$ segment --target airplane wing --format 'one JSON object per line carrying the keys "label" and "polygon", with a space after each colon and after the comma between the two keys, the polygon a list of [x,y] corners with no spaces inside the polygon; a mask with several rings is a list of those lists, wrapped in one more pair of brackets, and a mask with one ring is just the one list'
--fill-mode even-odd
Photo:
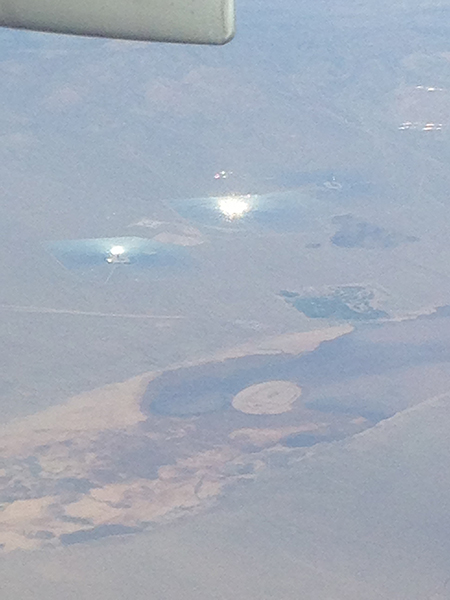
{"label": "airplane wing", "polygon": [[235,29],[234,0],[0,0],[0,26],[49,32],[136,40],[204,44],[224,44],[233,38]]}

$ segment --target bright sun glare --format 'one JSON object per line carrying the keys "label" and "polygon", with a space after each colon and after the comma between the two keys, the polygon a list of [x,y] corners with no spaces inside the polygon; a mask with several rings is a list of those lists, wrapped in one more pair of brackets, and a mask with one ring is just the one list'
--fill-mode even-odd
{"label": "bright sun glare", "polygon": [[113,246],[110,250],[110,254],[114,256],[118,256],[124,253],[125,250],[123,246],[122,246],[116,245],[118,246]]}
{"label": "bright sun glare", "polygon": [[242,198],[236,197],[227,197],[219,200],[218,207],[222,214],[226,217],[231,220],[238,219],[244,216],[251,208],[250,203]]}

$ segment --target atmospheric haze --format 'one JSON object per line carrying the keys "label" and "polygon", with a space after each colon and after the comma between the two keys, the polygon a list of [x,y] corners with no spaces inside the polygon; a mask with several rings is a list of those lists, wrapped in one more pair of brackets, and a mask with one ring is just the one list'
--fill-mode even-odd
{"label": "atmospheric haze", "polygon": [[2,186],[0,324],[0,575],[2,600],[58,600],[230,599],[439,600],[450,599],[449,495],[450,349],[449,171],[450,141],[450,1],[280,1],[275,7],[263,0],[238,1],[238,34],[230,44],[219,48],[121,42],[2,30],[0,37],[0,171]]}

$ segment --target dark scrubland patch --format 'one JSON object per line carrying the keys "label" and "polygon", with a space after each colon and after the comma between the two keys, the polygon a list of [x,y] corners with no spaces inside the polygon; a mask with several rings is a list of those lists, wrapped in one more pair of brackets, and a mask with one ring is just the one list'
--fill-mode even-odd
{"label": "dark scrubland patch", "polygon": [[388,313],[373,306],[376,297],[374,292],[362,286],[342,286],[332,289],[326,294],[319,295],[309,294],[302,295],[298,293],[284,290],[279,294],[289,303],[309,318],[334,318],[340,320],[354,320],[358,321],[375,320],[388,317]]}
{"label": "dark scrubland patch", "polygon": [[54,484],[54,492],[59,493],[68,492],[72,492],[84,494],[89,492],[93,488],[98,486],[88,479],[84,478],[61,478],[56,480]]}
{"label": "dark scrubland patch", "polygon": [[64,522],[77,524],[87,526],[91,526],[93,522],[89,519],[84,518],[80,517],[75,517],[67,515],[61,515],[59,518],[60,521]]}
{"label": "dark scrubland patch", "polygon": [[349,215],[345,215],[334,217],[333,223],[338,224],[340,229],[331,237],[331,241],[335,246],[347,248],[386,249],[394,248],[405,243],[418,241],[418,237],[404,235],[400,233],[391,231],[379,226],[364,221],[360,221]]}
{"label": "dark scrubland patch", "polygon": [[371,402],[372,406],[368,405],[367,400],[350,397],[348,398],[319,398],[306,403],[306,408],[330,414],[337,414],[358,417],[363,417],[374,424],[380,421],[393,416],[396,412],[391,412],[373,409],[374,401]]}
{"label": "dark scrubland patch", "polygon": [[325,440],[322,436],[304,433],[300,433],[289,436],[285,439],[283,445],[287,447],[293,448],[304,447],[310,447]]}
{"label": "dark scrubland patch", "polygon": [[31,536],[28,537],[32,537],[36,539],[47,540],[53,539],[56,536],[50,531],[44,530],[40,530],[35,533]]}
{"label": "dark scrubland patch", "polygon": [[[204,411],[196,414],[216,414],[221,416],[221,420],[233,417],[233,425],[237,427],[243,417],[230,407],[231,397],[250,385],[274,379],[292,381],[307,389],[313,389],[317,386],[344,381],[349,378],[389,373],[421,365],[438,364],[450,361],[450,346],[447,341],[437,340],[425,343],[406,343],[399,342],[373,343],[365,339],[364,330],[321,344],[315,351],[301,355],[273,355],[251,356],[168,371],[149,383],[141,401],[143,414],[191,418],[199,407],[199,396],[205,396],[202,400]],[[392,416],[384,411],[384,406],[379,412],[379,403],[375,402],[370,405],[355,405],[356,414],[372,420]],[[208,406],[208,394],[212,391],[223,398],[224,402],[217,403],[214,398]],[[246,416],[246,423],[256,426],[256,419],[261,425],[265,416],[254,416],[255,421]],[[342,407],[328,406],[331,412],[342,412]],[[308,407],[320,411],[317,405]],[[327,411],[323,405],[323,412]]]}
{"label": "dark scrubland patch", "polygon": [[272,379],[286,362],[286,357],[273,356],[250,356],[192,367],[183,368],[165,373],[150,383],[143,397],[142,406],[143,411],[162,416],[194,416],[211,412],[223,411],[230,407],[233,396],[250,385]]}
{"label": "dark scrubland patch", "polygon": [[93,449],[100,458],[101,467],[93,471],[91,477],[97,482],[103,484],[135,478],[156,479],[158,475],[158,470],[162,465],[171,464],[175,459],[175,449],[157,441],[150,439],[144,435],[134,435],[123,432],[106,432],[97,439]]}
{"label": "dark scrubland patch", "polygon": [[367,320],[378,319],[387,316],[385,312],[373,309],[368,310],[364,312],[358,312],[348,306],[342,299],[333,297],[329,298],[325,297],[314,297],[310,298],[298,298],[293,302],[293,306],[298,310],[310,318],[327,318],[331,317],[343,320]]}
{"label": "dark scrubland patch", "polygon": [[106,524],[86,530],[82,530],[67,534],[62,534],[59,539],[63,545],[69,545],[88,542],[112,536],[123,535],[136,533],[142,530],[141,528],[127,526],[119,524]]}
{"label": "dark scrubland patch", "polygon": [[[142,411],[153,419],[155,415],[185,418],[196,426],[195,443],[202,447],[212,443],[226,443],[229,432],[242,427],[283,427],[292,423],[292,419],[322,422],[324,417],[311,415],[306,411],[315,411],[329,415],[331,426],[326,432],[308,432],[317,435],[316,439],[302,437],[290,439],[288,443],[294,448],[338,439],[357,431],[358,425],[350,423],[354,417],[364,417],[369,422],[362,427],[370,426],[392,416],[400,405],[394,398],[389,399],[389,391],[368,393],[368,398],[358,394],[335,395],[329,390],[321,390],[322,386],[373,375],[383,375],[389,382],[391,374],[423,365],[444,363],[450,361],[450,345],[448,339],[427,338],[426,344],[413,333],[405,339],[404,333],[415,327],[413,323],[378,323],[370,320],[361,322],[353,333],[321,344],[315,351],[300,355],[272,355],[243,357],[167,371],[149,383],[141,404]],[[231,408],[228,400],[214,409],[215,400],[208,406],[208,395],[211,390],[227,399],[249,385],[271,379],[287,380],[299,383],[305,392],[294,412],[278,416],[244,415]],[[367,291],[370,305],[374,293],[361,286],[353,286],[362,293],[356,295],[350,286],[339,290],[355,309],[360,301],[363,309]],[[372,334],[385,329],[392,334],[392,341],[373,341]],[[202,402],[208,409],[191,419],[199,407],[198,396],[204,393]],[[294,291],[287,291],[283,294],[284,300],[296,300],[300,295]],[[176,444],[187,444],[188,437]],[[244,451],[253,451],[250,446]]]}

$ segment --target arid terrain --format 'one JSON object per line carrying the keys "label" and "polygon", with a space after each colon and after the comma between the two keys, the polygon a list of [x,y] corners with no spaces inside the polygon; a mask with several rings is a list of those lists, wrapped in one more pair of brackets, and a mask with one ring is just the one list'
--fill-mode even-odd
{"label": "arid terrain", "polygon": [[[372,425],[368,419],[353,415],[342,418],[306,408],[303,404],[299,386],[286,381],[269,382],[243,389],[232,402],[232,424],[227,418],[211,429],[200,415],[187,418],[146,415],[141,410],[141,400],[147,385],[162,373],[147,373],[130,380],[88,392],[68,400],[65,404],[13,422],[1,430],[0,513],[0,542],[5,552],[20,548],[29,550],[49,545],[68,544],[110,535],[141,531],[153,523],[160,523],[204,509],[235,481],[254,477],[265,468],[271,453],[289,453],[295,451],[282,443],[303,434],[328,440],[337,435],[332,428],[339,422],[339,437],[356,433]],[[313,351],[323,342],[349,333],[353,328],[344,326],[267,339],[259,345],[249,345],[231,350],[212,360],[199,362],[203,367],[250,355],[281,356],[291,357]],[[288,421],[269,421],[272,416],[286,414]],[[247,413],[263,421],[248,421]]]}

